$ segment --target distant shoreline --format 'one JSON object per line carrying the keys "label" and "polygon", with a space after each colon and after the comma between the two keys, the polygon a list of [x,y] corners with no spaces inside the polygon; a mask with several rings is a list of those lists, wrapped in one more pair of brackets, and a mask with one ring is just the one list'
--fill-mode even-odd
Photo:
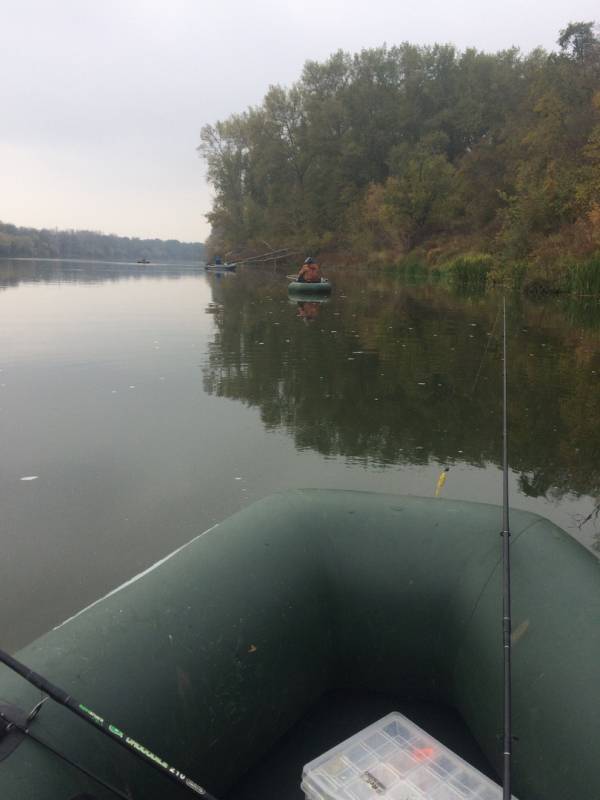
{"label": "distant shoreline", "polygon": [[27,228],[0,221],[0,257],[7,258],[42,259],[58,260],[75,259],[85,260],[92,259],[100,261],[124,263],[140,263],[144,261],[154,263],[189,263],[203,260],[205,252],[204,244],[200,242],[183,242],[173,239],[140,239],[136,237],[127,237],[86,230],[68,230]]}
{"label": "distant shoreline", "polygon": [[120,266],[134,266],[137,268],[158,266],[193,267],[202,267],[205,262],[173,261],[153,261],[149,263],[139,263],[135,261],[110,261],[96,258],[72,257],[68,258],[64,257],[38,257],[30,256],[26,257],[22,256],[17,257],[13,256],[0,256],[0,261],[38,262],[59,263],[67,262],[72,263],[101,264]]}

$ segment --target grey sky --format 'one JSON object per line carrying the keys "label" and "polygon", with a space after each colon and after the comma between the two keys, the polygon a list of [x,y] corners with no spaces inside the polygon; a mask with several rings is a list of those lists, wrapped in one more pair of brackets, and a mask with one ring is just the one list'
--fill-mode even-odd
{"label": "grey sky", "polygon": [[85,228],[127,235],[203,240],[209,232],[204,216],[210,205],[210,192],[204,180],[204,166],[195,153],[201,126],[260,102],[270,83],[289,84],[298,78],[305,59],[322,60],[339,48],[352,51],[381,44],[451,42],[462,48],[470,46],[493,51],[515,45],[527,52],[539,45],[552,49],[559,30],[570,21],[600,19],[598,0],[545,1],[509,0],[499,3],[488,0],[344,0],[99,0],[3,0],[0,21],[0,220],[38,227]]}

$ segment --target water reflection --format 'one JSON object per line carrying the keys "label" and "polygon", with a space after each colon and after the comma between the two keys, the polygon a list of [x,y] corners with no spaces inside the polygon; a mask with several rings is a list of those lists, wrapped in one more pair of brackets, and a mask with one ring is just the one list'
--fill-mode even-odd
{"label": "water reflection", "polygon": [[297,316],[306,323],[316,322],[319,312],[319,303],[312,301],[297,301]]}
{"label": "water reflection", "polygon": [[[382,275],[332,273],[334,292],[329,302],[288,298],[286,276],[246,269],[235,275],[207,275],[198,268],[39,262],[0,262],[0,433],[3,457],[0,463],[0,583],[4,588],[0,614],[0,634],[6,648],[22,645],[144,569],[204,529],[271,492],[302,486],[433,495],[440,470],[450,467],[442,496],[497,503],[500,496],[500,386],[498,296],[454,294],[440,286],[410,286]],[[511,498],[514,506],[544,514],[589,546],[600,545],[593,500],[599,496],[598,448],[600,320],[597,301],[527,301],[510,297]]]}
{"label": "water reflection", "polygon": [[[337,290],[329,304],[295,303],[291,308],[276,281],[242,274],[215,293],[214,317],[216,328],[204,373],[205,391],[258,407],[267,429],[283,429],[293,437],[297,447],[378,466],[435,462],[451,467],[460,461],[476,466],[501,463],[501,397],[499,338],[499,297],[494,294],[459,294],[437,286],[406,286],[385,278],[337,277]],[[517,295],[509,299],[510,431],[511,468],[518,472],[520,490],[528,497],[600,496],[600,467],[597,457],[600,447],[600,344],[598,303],[530,302]]]}
{"label": "water reflection", "polygon": [[173,279],[188,276],[192,272],[198,272],[201,268],[197,265],[182,265],[152,264],[146,265],[126,263],[52,259],[0,259],[0,290],[18,286],[22,284],[40,283],[53,284],[72,283],[95,284],[128,280],[137,280],[148,277]]}

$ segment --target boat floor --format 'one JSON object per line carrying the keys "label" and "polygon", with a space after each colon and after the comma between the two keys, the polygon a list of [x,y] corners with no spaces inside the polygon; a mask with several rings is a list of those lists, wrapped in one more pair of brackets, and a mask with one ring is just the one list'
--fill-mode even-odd
{"label": "boat floor", "polygon": [[280,740],[278,744],[237,783],[227,795],[226,800],[303,800],[304,795],[300,788],[302,769],[305,764],[392,711],[401,712],[493,780],[497,780],[488,762],[457,712],[452,709],[430,701],[400,699],[396,696],[362,691],[348,691],[336,690],[323,696],[291,730]]}

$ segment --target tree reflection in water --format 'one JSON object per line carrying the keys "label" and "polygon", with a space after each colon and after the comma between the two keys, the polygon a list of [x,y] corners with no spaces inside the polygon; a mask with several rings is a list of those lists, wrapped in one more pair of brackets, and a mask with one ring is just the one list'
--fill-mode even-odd
{"label": "tree reflection in water", "polygon": [[[376,465],[440,463],[501,464],[501,395],[499,342],[495,331],[500,295],[494,292],[467,294],[432,285],[406,285],[387,277],[339,276],[330,304],[288,303],[284,285],[272,276],[243,273],[234,280],[214,285],[215,334],[203,375],[207,392],[235,399],[260,409],[263,423],[268,429],[284,429],[299,447]],[[600,312],[598,302],[548,299],[533,302],[517,295],[509,297],[509,407],[511,468],[518,473],[521,491],[531,497],[600,496],[600,390]]]}

